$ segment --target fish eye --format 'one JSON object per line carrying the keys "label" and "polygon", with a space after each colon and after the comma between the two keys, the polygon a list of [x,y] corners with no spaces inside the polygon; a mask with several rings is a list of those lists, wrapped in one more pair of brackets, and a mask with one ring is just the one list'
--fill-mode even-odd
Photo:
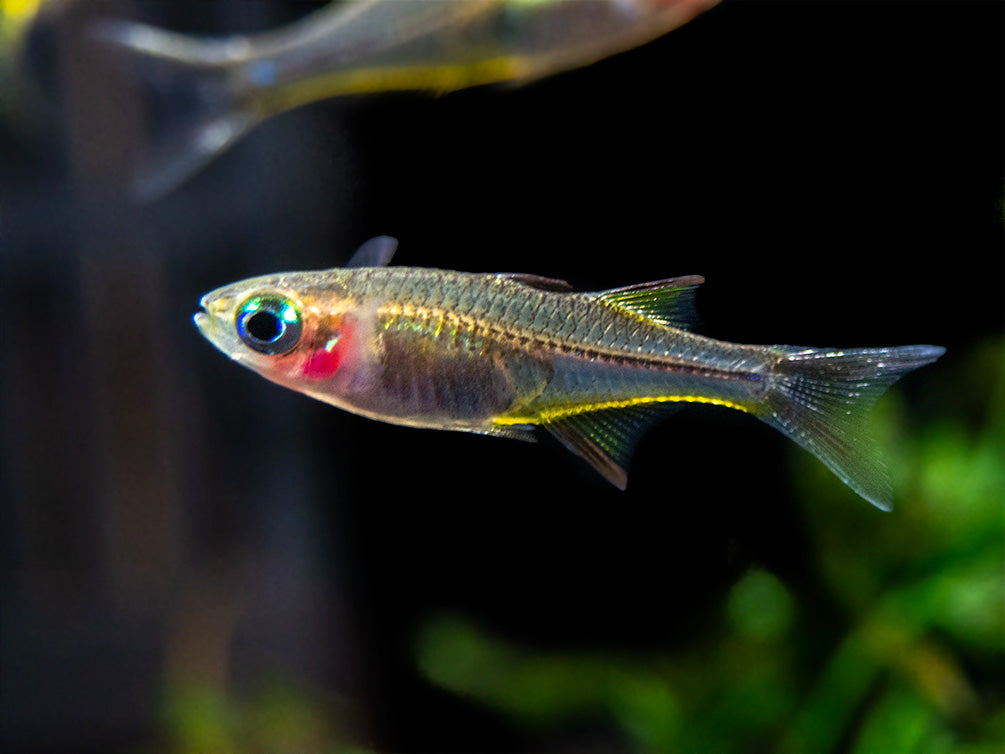
{"label": "fish eye", "polygon": [[293,349],[300,340],[303,329],[300,313],[290,299],[277,295],[260,294],[250,297],[238,308],[235,320],[238,334],[242,341],[251,349],[267,355],[282,355]]}

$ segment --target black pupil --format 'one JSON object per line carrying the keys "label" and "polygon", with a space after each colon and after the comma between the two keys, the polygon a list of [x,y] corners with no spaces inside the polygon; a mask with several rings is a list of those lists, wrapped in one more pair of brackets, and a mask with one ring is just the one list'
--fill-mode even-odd
{"label": "black pupil", "polygon": [[261,341],[270,342],[275,340],[284,332],[284,326],[280,319],[276,314],[266,311],[259,311],[252,315],[248,320],[246,324],[247,332],[255,339]]}

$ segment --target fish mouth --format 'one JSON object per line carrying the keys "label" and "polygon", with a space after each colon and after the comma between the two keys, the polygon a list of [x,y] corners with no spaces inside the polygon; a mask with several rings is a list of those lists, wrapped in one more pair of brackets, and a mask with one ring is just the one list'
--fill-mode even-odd
{"label": "fish mouth", "polygon": [[225,321],[233,302],[232,296],[216,296],[208,294],[201,299],[200,304],[202,310],[193,315],[193,322],[202,335],[217,347],[222,349],[226,348],[219,324]]}
{"label": "fish mouth", "polygon": [[213,305],[213,299],[209,293],[201,298],[199,306],[203,310],[193,314],[193,320],[200,333],[209,338],[212,321],[209,314]]}
{"label": "fish mouth", "polygon": [[205,312],[201,311],[193,314],[193,320],[200,333],[207,337],[210,321],[208,316]]}
{"label": "fish mouth", "polygon": [[200,301],[200,306],[203,311],[197,313],[193,316],[197,324],[206,319],[221,320],[226,316],[233,305],[234,300],[232,296],[226,295],[220,295],[216,293],[209,293],[202,297]]}

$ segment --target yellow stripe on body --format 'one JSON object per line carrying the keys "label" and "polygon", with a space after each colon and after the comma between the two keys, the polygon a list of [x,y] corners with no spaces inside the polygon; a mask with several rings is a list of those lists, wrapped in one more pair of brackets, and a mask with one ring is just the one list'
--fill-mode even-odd
{"label": "yellow stripe on body", "polygon": [[271,90],[256,93],[254,103],[269,111],[283,111],[334,96],[392,91],[423,90],[444,93],[475,86],[521,78],[529,74],[529,67],[515,58],[499,58],[465,64],[381,66],[357,71],[340,71],[278,86]]}
{"label": "yellow stripe on body", "polygon": [[[750,414],[751,407],[730,400],[698,395],[672,395],[640,396],[631,398],[580,404],[541,410],[538,414],[527,416],[515,416],[500,415],[491,421],[496,426],[545,424],[581,414],[598,411],[623,409],[638,406],[666,403],[695,403],[722,406]],[[380,307],[379,313],[388,317],[384,324],[385,330],[391,327],[395,318],[430,320],[437,321],[436,334],[439,334],[444,323],[449,322],[451,326],[472,329],[482,329],[511,337],[520,338],[519,334],[498,329],[479,319],[460,315],[453,311],[434,307],[395,302]],[[651,320],[626,308],[624,312],[652,324]]]}
{"label": "yellow stripe on body", "polygon": [[644,405],[675,402],[698,403],[722,406],[750,413],[748,406],[731,401],[703,396],[683,395],[667,395],[663,396],[648,396],[583,404],[551,409],[544,409],[535,416],[509,416],[501,415],[492,421],[497,426],[536,424],[545,424],[585,413],[607,410],[614,410]]}
{"label": "yellow stripe on body", "polygon": [[386,331],[399,324],[398,320],[404,320],[411,328],[421,332],[426,330],[431,323],[435,323],[435,328],[431,334],[433,338],[439,338],[446,324],[451,330],[451,334],[455,336],[459,329],[465,329],[472,333],[480,331],[488,331],[492,329],[488,324],[476,318],[460,315],[448,309],[405,303],[394,302],[380,306],[377,311],[378,318],[384,317],[383,329]]}

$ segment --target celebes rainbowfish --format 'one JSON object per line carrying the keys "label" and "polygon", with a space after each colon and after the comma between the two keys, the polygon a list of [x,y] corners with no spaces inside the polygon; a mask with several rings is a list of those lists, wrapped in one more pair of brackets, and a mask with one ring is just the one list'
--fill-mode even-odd
{"label": "celebes rainbowfish", "polygon": [[621,489],[626,485],[625,463],[640,432],[669,405],[682,402],[715,404],[744,411],[770,424],[814,454],[855,491],[880,508],[889,509],[891,495],[885,471],[864,430],[866,411],[889,385],[905,373],[939,359],[945,349],[928,345],[840,350],[731,344],[686,332],[699,276],[674,278],[598,292],[575,292],[563,281],[522,274],[477,274],[420,268],[386,267],[396,247],[396,240],[382,236],[363,244],[345,268],[257,277],[217,289],[204,297],[194,321],[205,337],[234,360],[277,383],[352,412],[397,424],[531,439],[531,428],[541,425]]}
{"label": "celebes rainbowfish", "polygon": [[265,119],[298,106],[336,96],[403,90],[446,92],[497,82],[525,82],[584,65],[643,44],[684,24],[719,0],[348,0],[333,3],[284,28],[259,34],[208,38],[178,34],[135,22],[106,20],[93,31],[127,62],[121,67],[136,76],[144,103],[150,106],[150,131],[135,185],[139,197],[150,198],[166,192]]}

